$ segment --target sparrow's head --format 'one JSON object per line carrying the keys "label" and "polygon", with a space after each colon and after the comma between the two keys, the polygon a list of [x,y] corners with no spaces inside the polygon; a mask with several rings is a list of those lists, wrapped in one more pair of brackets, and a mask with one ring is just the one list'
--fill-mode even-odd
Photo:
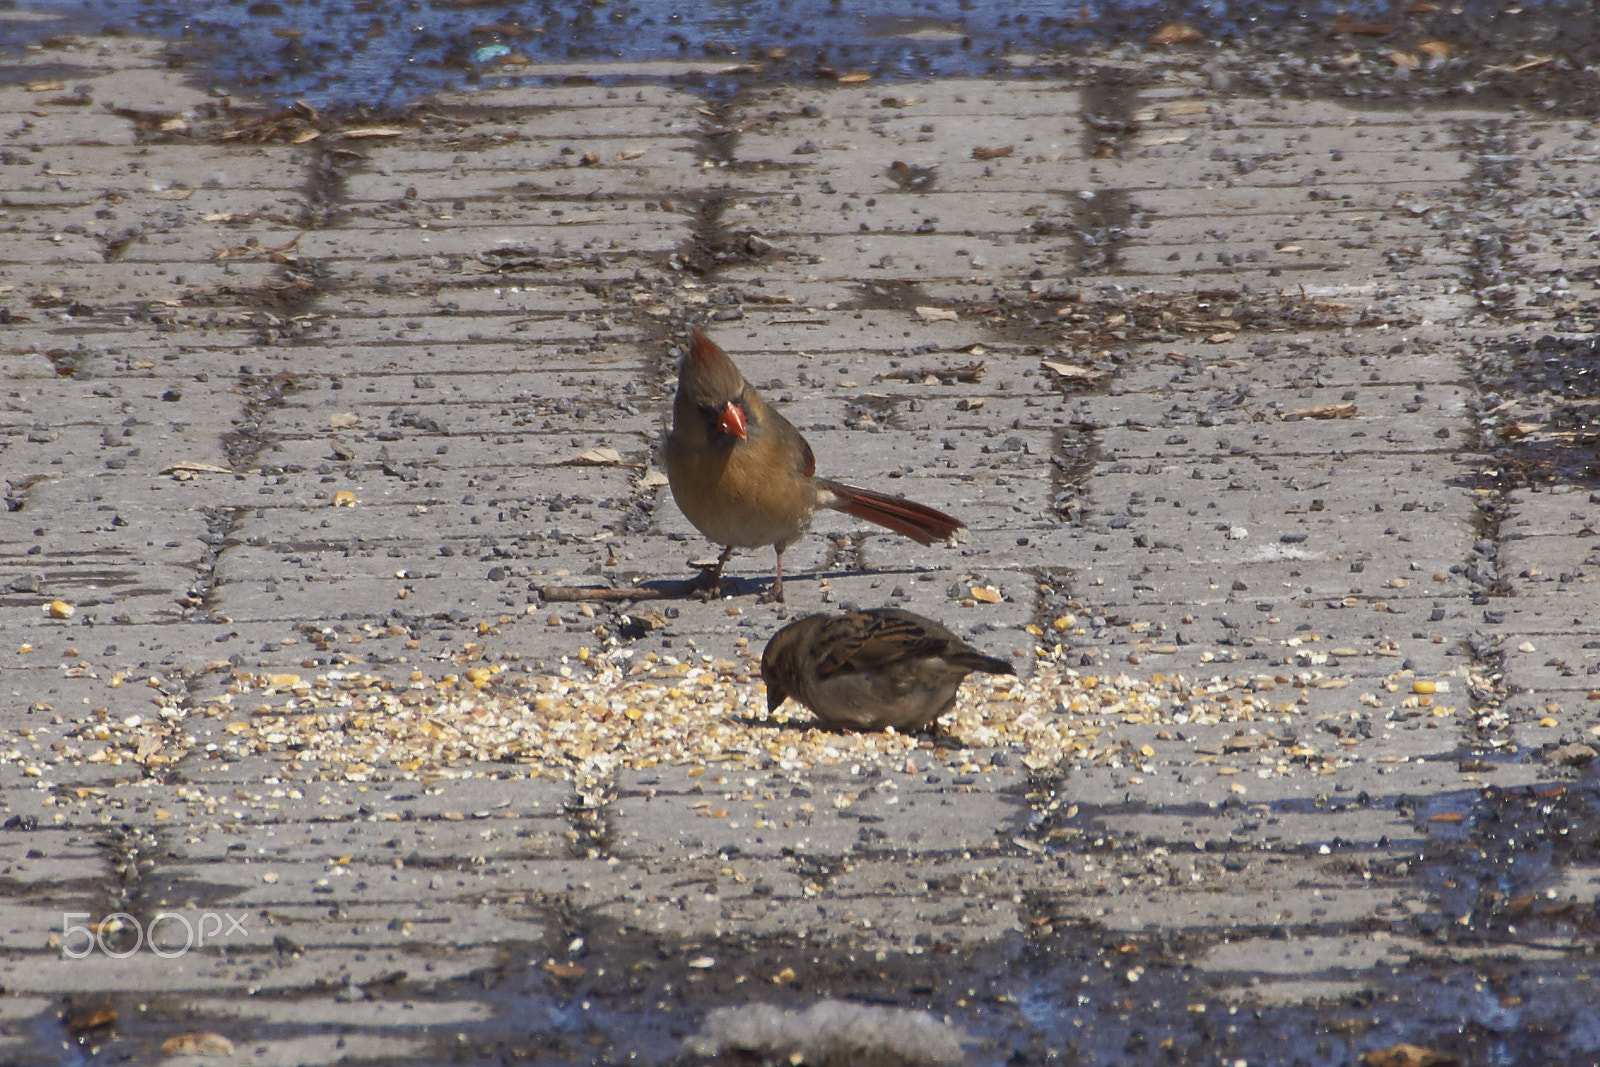
{"label": "sparrow's head", "polygon": [[769,713],[775,711],[783,704],[790,694],[777,671],[768,664],[766,657],[763,657],[762,673],[767,693],[767,705]]}
{"label": "sparrow's head", "polygon": [[703,420],[710,441],[747,438],[753,394],[736,365],[715,343],[697,329],[692,329],[690,348],[680,367],[678,389],[674,414],[675,420],[691,418]]}
{"label": "sparrow's head", "polygon": [[789,696],[796,696],[800,689],[799,680],[806,668],[806,660],[817,625],[826,616],[812,615],[788,624],[775,633],[764,650],[761,663],[761,674],[766,687],[769,712],[775,711]]}

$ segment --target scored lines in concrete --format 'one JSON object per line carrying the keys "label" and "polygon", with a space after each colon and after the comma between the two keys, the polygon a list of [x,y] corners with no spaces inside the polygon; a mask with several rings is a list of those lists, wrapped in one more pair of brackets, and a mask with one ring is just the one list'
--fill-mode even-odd
{"label": "scored lines in concrete", "polygon": [[[356,664],[399,675],[504,615],[490,649],[551,661],[594,642],[595,617],[538,601],[542,584],[672,577],[714,551],[681,517],[651,466],[685,309],[809,437],[822,474],[902,493],[967,519],[965,543],[924,549],[829,514],[788,556],[790,605],[755,605],[772,553],[742,552],[730,568],[742,608],[684,602],[669,637],[716,655],[822,605],[902,603],[945,620],[1001,654],[1030,648],[1038,570],[1060,574],[1084,608],[1076,643],[1119,671],[1213,674],[1277,699],[1251,724],[1118,724],[1142,752],[1121,766],[1070,767],[1059,789],[1077,808],[1060,851],[1035,862],[1018,771],[997,765],[963,785],[899,773],[870,785],[768,775],[701,792],[674,771],[619,775],[604,854],[572,858],[567,787],[554,783],[539,810],[492,799],[531,783],[442,782],[425,799],[287,796],[293,767],[192,760],[194,781],[245,791],[237,815],[154,790],[131,808],[109,803],[101,769],[49,771],[80,794],[67,806],[7,769],[7,808],[64,837],[52,876],[75,894],[87,864],[80,835],[111,820],[207,819],[157,865],[173,888],[202,883],[276,915],[305,960],[258,933],[234,965],[192,976],[97,969],[103,988],[362,982],[394,969],[386,954],[419,936],[370,913],[372,898],[454,952],[436,978],[484,965],[484,944],[544,934],[518,891],[539,885],[623,922],[686,934],[782,930],[795,908],[813,925],[912,949],[919,933],[991,939],[1023,924],[1016,894],[1038,890],[1107,929],[1325,927],[1334,932],[1291,975],[1394,956],[1341,930],[1426,905],[1418,885],[1367,887],[1352,868],[1298,861],[1354,842],[1371,858],[1418,850],[1426,832],[1389,802],[1402,792],[1454,804],[1484,784],[1532,781],[1538,767],[1470,768],[1468,637],[1491,633],[1507,647],[1506,681],[1537,699],[1517,726],[1525,744],[1585,728],[1584,535],[1595,509],[1575,494],[1512,494],[1499,572],[1517,595],[1489,605],[1460,567],[1482,536],[1471,353],[1471,252],[1456,230],[1478,165],[1458,134],[1479,112],[1365,113],[1328,103],[1217,102],[1180,78],[1114,100],[1136,124],[1112,154],[1096,155],[1079,91],[1056,84],[982,82],[763,90],[725,105],[670,86],[507,89],[444,101],[423,127],[351,146],[133,145],[128,124],[99,115],[38,124],[40,167],[0,169],[19,234],[0,271],[29,320],[8,326],[7,476],[22,507],[6,515],[2,569],[7,627],[38,646],[0,661],[16,705],[98,702],[111,669],[141,665],[116,712],[148,711],[151,689],[234,653],[250,668],[315,669],[330,657],[281,639],[303,621],[380,626],[397,610],[438,622],[423,649],[339,645]],[[1341,305],[1329,330],[1242,321],[1225,336],[1076,343],[1065,322],[996,329],[979,309],[1067,284],[1080,290],[1280,288]],[[1578,236],[1558,194],[1586,147],[1560,124],[1545,124],[1548,213]],[[1104,392],[1064,395],[1039,360],[1090,361],[1118,372]],[[40,967],[34,952],[5,985],[54,991],[87,974]],[[1251,950],[1204,964],[1231,983],[1282,948],[1242,935]],[[63,596],[98,616],[92,638],[38,611],[42,596]],[[1065,443],[1090,457],[1070,513],[1056,511]],[[1346,758],[1328,775],[1287,764],[1291,735]],[[1235,904],[1218,898],[1214,848],[1245,857]],[[1077,843],[1115,832],[1143,835],[1140,854],[1099,858]],[[1448,681],[1434,705],[1410,704],[1395,675]],[[183,460],[233,469],[177,482],[163,471]],[[941,385],[937,370],[983,361],[983,380]],[[957,606],[978,582],[1000,590],[1002,604]],[[370,965],[339,976],[354,944],[371,946]],[[50,930],[51,917],[18,909],[16,930]],[[825,874],[807,868],[806,853],[850,860]],[[1552,273],[1563,261],[1547,246],[1524,253]],[[122,247],[112,229],[138,217],[145,230]],[[225,684],[220,673],[190,680],[198,695]],[[1296,415],[1346,404],[1347,418]],[[1294,850],[1287,865],[1249,851]],[[57,669],[70,646],[86,669]]]}

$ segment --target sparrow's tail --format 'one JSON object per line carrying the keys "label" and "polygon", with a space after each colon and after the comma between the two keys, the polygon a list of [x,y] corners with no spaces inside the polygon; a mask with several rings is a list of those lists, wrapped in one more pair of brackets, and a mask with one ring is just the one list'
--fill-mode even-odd
{"label": "sparrow's tail", "polygon": [[824,506],[882,526],[908,537],[925,546],[948,539],[965,524],[942,511],[902,498],[818,478],[815,484],[824,491],[818,502]]}
{"label": "sparrow's tail", "polygon": [[1014,675],[1017,673],[1013,665],[1005,660],[983,654],[974,650],[969,653],[964,653],[949,658],[952,663],[968,671],[975,671],[992,674]]}

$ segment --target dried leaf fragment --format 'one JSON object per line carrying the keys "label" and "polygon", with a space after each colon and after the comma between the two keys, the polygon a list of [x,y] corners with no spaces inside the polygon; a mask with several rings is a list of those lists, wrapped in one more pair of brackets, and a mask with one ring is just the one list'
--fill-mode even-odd
{"label": "dried leaf fragment", "polygon": [[1573,743],[1559,746],[1545,754],[1545,759],[1549,762],[1575,767],[1585,766],[1596,758],[1597,754],[1596,749],[1588,744],[1580,743]]}
{"label": "dried leaf fragment", "polygon": [[571,465],[582,466],[612,466],[622,464],[623,458],[618,450],[608,447],[603,447],[586,450],[571,461]]}
{"label": "dried leaf fragment", "polygon": [[1107,372],[1073,364],[1050,360],[1041,360],[1041,366],[1064,378],[1089,381],[1104,377]]}
{"label": "dried leaf fragment", "polygon": [[1354,418],[1358,412],[1357,405],[1353,403],[1340,403],[1342,404],[1323,405],[1294,410],[1281,416],[1288,421],[1293,421],[1306,418],[1328,420]]}
{"label": "dried leaf fragment", "polygon": [[108,1000],[103,1000],[88,1004],[73,1004],[67,1011],[64,1022],[70,1033],[80,1035],[92,1030],[115,1025],[118,1020],[118,1014],[115,1006]]}
{"label": "dried leaf fragment", "polygon": [[233,1054],[235,1047],[232,1041],[224,1036],[213,1032],[190,1032],[176,1035],[165,1040],[161,1046],[162,1054],[176,1056],[186,1055],[209,1056],[225,1056]]}
{"label": "dried leaf fragment", "polygon": [[1203,40],[1203,34],[1197,29],[1188,25],[1174,22],[1166,24],[1149,37],[1149,43],[1153,45],[1168,45],[1192,43]]}
{"label": "dried leaf fragment", "polygon": [[1492,65],[1484,67],[1484,73],[1494,72],[1509,73],[1519,73],[1546,65],[1554,60],[1549,56],[1538,56],[1521,63],[1509,66],[1501,65]]}
{"label": "dried leaf fragment", "polygon": [[1452,1067],[1460,1062],[1456,1056],[1421,1046],[1401,1043],[1385,1049],[1369,1051],[1361,1056],[1361,1062],[1367,1067]]}
{"label": "dried leaf fragment", "polygon": [[912,368],[900,368],[886,373],[880,376],[886,380],[920,381],[926,384],[934,384],[959,382],[973,384],[980,383],[987,365],[982,361],[969,363],[960,367]]}
{"label": "dried leaf fragment", "polygon": [[1376,22],[1363,23],[1350,20],[1347,15],[1341,13],[1335,22],[1331,30],[1332,35],[1341,35],[1345,34],[1369,36],[1384,36],[1392,31],[1392,26],[1386,23]]}
{"label": "dried leaf fragment", "polygon": [[347,139],[389,138],[402,136],[406,132],[403,128],[382,126],[360,127],[344,130],[341,136]]}
{"label": "dried leaf fragment", "polygon": [[163,469],[160,473],[171,475],[175,480],[182,481],[191,480],[200,474],[233,474],[234,472],[229,468],[211,464],[189,461],[181,461]]}
{"label": "dried leaf fragment", "polygon": [[985,161],[1012,156],[1015,147],[1010,144],[994,146],[975,146],[971,152],[972,159]]}

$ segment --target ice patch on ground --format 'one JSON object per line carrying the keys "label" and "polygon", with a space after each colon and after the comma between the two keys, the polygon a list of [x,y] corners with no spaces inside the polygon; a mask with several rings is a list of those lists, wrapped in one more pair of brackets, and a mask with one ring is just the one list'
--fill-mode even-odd
{"label": "ice patch on ground", "polygon": [[922,1011],[871,1006],[826,999],[798,1013],[767,1004],[755,1004],[717,1009],[707,1015],[701,1032],[686,1040],[686,1048],[705,1057],[738,1050],[764,1053],[795,1062],[856,1067],[943,1067],[963,1064],[962,1032]]}

